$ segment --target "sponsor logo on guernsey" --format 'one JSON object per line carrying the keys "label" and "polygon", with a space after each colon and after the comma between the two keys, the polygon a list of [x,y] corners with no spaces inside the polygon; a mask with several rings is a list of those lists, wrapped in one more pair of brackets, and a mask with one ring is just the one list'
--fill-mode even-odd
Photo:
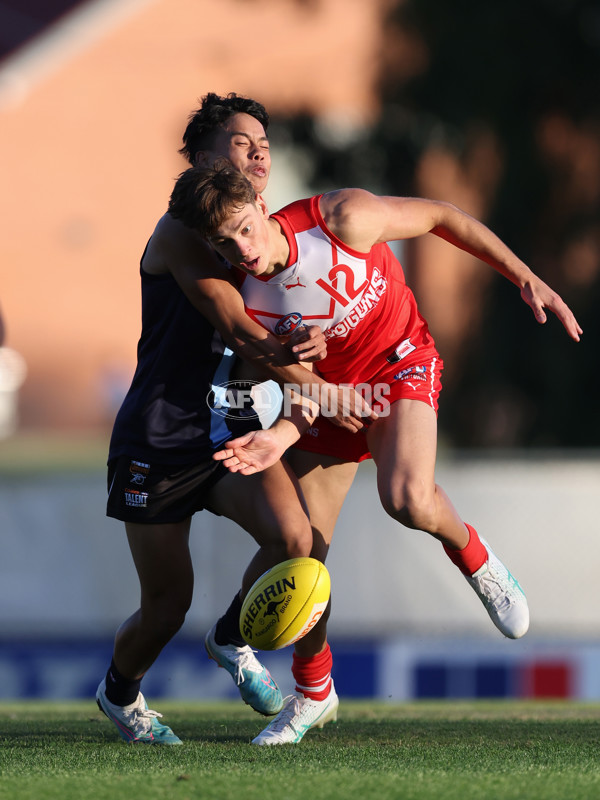
{"label": "sponsor logo on guernsey", "polygon": [[128,489],[124,491],[125,497],[125,503],[127,507],[143,508],[147,507],[148,496],[149,496],[147,492],[142,492],[136,489]]}
{"label": "sponsor logo on guernsey", "polygon": [[387,290],[387,281],[377,267],[374,267],[371,281],[362,294],[360,301],[355,305],[350,313],[345,318],[325,332],[326,339],[333,338],[345,338],[377,305],[381,297]]}
{"label": "sponsor logo on guernsey", "polygon": [[301,325],[303,317],[299,312],[292,312],[279,319],[275,326],[274,331],[276,335],[289,335]]}
{"label": "sponsor logo on guernsey", "polygon": [[[399,362],[416,349],[415,345],[411,343],[410,338],[407,338],[400,343],[395,349],[386,359],[388,363],[393,364]],[[394,377],[398,378],[398,375]]]}
{"label": "sponsor logo on guernsey", "polygon": [[129,470],[131,477],[130,482],[137,485],[143,485],[150,472],[150,465],[138,461],[132,460],[130,463]]}
{"label": "sponsor logo on guernsey", "polygon": [[427,380],[427,365],[422,365],[420,366],[413,366],[402,370],[393,377],[397,380],[404,381],[425,381]]}
{"label": "sponsor logo on guernsey", "polygon": [[297,282],[292,284],[293,283],[285,284],[285,289],[288,290],[294,288],[306,288],[306,285],[301,283],[300,278],[297,278]]}

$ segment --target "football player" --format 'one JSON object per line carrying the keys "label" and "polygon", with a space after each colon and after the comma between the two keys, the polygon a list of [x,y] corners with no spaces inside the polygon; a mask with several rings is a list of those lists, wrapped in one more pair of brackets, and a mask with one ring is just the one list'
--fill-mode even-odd
{"label": "football player", "polygon": [[[293,444],[289,460],[299,478],[314,529],[314,556],[324,561],[343,499],[361,460],[372,456],[376,466],[379,496],[385,512],[406,527],[426,532],[435,537],[478,595],[495,625],[506,637],[519,638],[529,629],[529,609],[521,586],[472,525],[464,522],[435,478],[438,397],[441,389],[442,361],[398,262],[386,242],[433,234],[479,258],[515,284],[539,323],[545,323],[547,309],[555,313],[572,339],[578,342],[582,331],[568,305],[483,224],[451,204],[418,198],[380,197],[360,189],[343,189],[295,202],[270,217],[263,199],[241,174],[225,162],[208,169],[190,168],[177,181],[169,207],[171,214],[208,239],[217,251],[239,270],[241,292],[249,314],[270,331],[293,313],[320,326],[326,335],[328,352],[317,368],[328,381],[370,388],[372,398],[378,393],[383,402],[373,405],[380,417],[353,436],[332,425],[323,413],[297,442],[302,427],[306,431],[313,419],[280,419],[271,430],[249,433],[230,442],[217,456],[232,471],[252,476],[273,463]],[[254,742],[266,746],[300,741],[307,730],[336,716],[338,702],[330,675],[332,662],[324,620],[295,647],[293,670],[297,692]]]}

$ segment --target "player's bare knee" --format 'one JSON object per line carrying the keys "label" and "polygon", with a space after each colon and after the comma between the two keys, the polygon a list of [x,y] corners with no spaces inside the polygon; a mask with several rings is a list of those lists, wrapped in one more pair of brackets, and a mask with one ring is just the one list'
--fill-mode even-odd
{"label": "player's bare knee", "polygon": [[154,630],[158,636],[167,640],[177,633],[184,623],[188,611],[191,605],[191,595],[187,593],[179,593],[146,599],[142,601],[142,618],[146,621],[148,626]]}
{"label": "player's bare knee", "polygon": [[384,493],[380,493],[383,508],[389,515],[404,526],[412,529],[428,531],[435,527],[435,504],[433,495],[428,488],[418,483],[411,484],[409,483],[395,489],[391,489]]}
{"label": "player's bare knee", "polygon": [[283,539],[286,554],[285,558],[292,558],[310,556],[313,545],[312,527],[305,516],[299,519],[284,532]]}
{"label": "player's bare knee", "polygon": [[155,620],[155,626],[160,629],[161,634],[166,638],[170,638],[176,634],[180,629],[185,621],[186,613],[182,608],[168,609],[162,616]]}
{"label": "player's bare knee", "polygon": [[310,556],[312,547],[312,537],[306,537],[306,535],[301,535],[287,540],[285,543],[285,557],[286,559]]}

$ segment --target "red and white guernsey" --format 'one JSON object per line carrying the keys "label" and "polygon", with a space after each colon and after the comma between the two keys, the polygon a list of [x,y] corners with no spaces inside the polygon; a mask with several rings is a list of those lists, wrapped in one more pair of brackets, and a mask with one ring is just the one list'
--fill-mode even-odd
{"label": "red and white guernsey", "polygon": [[374,381],[384,368],[389,370],[391,361],[398,362],[414,350],[434,346],[425,321],[419,313],[413,293],[406,285],[402,267],[386,243],[375,245],[368,254],[352,250],[328,229],[319,210],[319,195],[311,198],[294,202],[272,216],[281,226],[290,246],[289,262],[283,271],[272,277],[240,275],[240,288],[248,314],[269,331],[281,333],[278,323],[289,315],[299,314],[306,325],[319,325],[327,337],[328,355],[318,366],[319,372],[330,382],[356,384]]}

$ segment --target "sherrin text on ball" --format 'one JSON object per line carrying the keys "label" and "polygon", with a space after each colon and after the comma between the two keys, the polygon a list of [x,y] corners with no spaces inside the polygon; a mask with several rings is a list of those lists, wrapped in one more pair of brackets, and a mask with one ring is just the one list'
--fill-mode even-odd
{"label": "sherrin text on ball", "polygon": [[264,650],[275,650],[283,648],[299,640],[310,631],[323,615],[330,598],[330,576],[325,566],[317,560],[309,557],[303,557],[284,561],[267,571],[254,583],[243,602],[240,618],[240,628],[243,638],[253,647]]}

